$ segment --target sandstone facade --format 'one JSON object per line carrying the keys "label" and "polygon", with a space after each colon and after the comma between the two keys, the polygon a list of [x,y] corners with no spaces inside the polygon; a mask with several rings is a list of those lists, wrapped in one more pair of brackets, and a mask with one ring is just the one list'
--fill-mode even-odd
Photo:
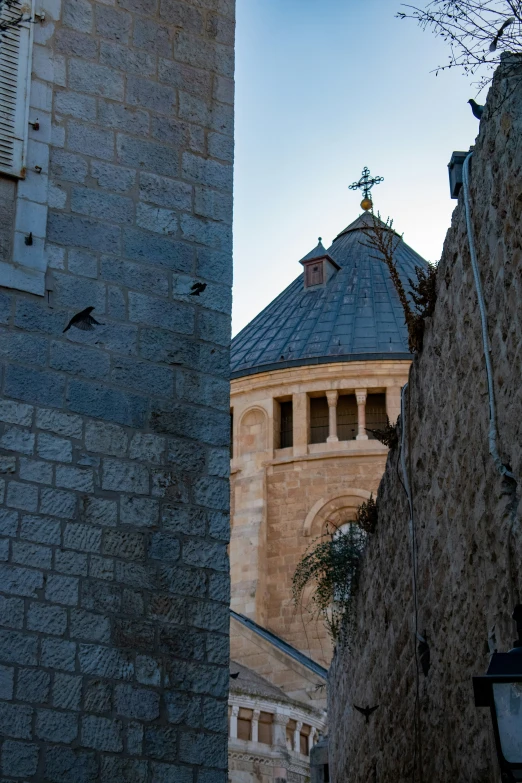
{"label": "sandstone facade", "polygon": [[[508,650],[513,639],[512,608],[521,598],[522,547],[519,502],[522,461],[522,403],[520,393],[522,346],[521,284],[522,260],[522,93],[519,75],[504,69],[495,76],[472,159],[470,188],[472,222],[485,296],[497,408],[498,444],[501,458],[512,470],[518,483],[504,480],[497,472],[488,449],[488,396],[478,303],[472,273],[462,197],[453,217],[438,272],[438,300],[421,355],[414,360],[407,391],[404,427],[405,453],[412,490],[418,567],[416,585],[418,612],[414,611],[412,579],[412,544],[406,495],[399,479],[398,452],[391,453],[378,497],[380,522],[366,552],[357,604],[357,628],[351,649],[338,649],[331,668],[329,685],[330,775],[334,783],[362,783],[366,781],[472,781],[494,783],[499,779],[489,713],[475,708],[471,677],[487,669],[490,649]],[[429,645],[431,666],[426,677],[421,669],[415,628]],[[367,723],[352,705],[380,705]]]}
{"label": "sandstone facade", "polygon": [[[229,533],[229,369],[233,134],[234,0],[111,0],[43,0],[32,8],[40,14],[32,30],[27,152],[19,177],[0,175],[0,473],[0,775],[2,779],[54,783],[163,783],[225,783],[227,762],[227,702],[229,678],[229,582],[227,548]],[[74,314],[90,306],[98,323],[92,331],[63,330]],[[199,296],[190,296],[195,281],[206,285]]]}

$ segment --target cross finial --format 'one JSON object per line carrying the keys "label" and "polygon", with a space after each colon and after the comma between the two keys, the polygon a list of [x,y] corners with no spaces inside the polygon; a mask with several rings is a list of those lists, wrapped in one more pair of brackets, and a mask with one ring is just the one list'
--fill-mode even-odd
{"label": "cross finial", "polygon": [[318,237],[319,244],[320,243],[322,242],[322,237]]}
{"label": "cross finial", "polygon": [[349,186],[349,190],[362,190],[364,197],[361,203],[361,207],[366,211],[372,208],[373,204],[371,197],[371,190],[373,186],[381,183],[385,179],[381,176],[371,177],[369,167],[364,167],[361,178],[356,182]]}

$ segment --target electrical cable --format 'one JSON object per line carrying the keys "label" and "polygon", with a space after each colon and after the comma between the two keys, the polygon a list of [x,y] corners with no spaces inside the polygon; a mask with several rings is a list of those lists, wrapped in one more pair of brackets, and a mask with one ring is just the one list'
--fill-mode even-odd
{"label": "electrical cable", "polygon": [[516,481],[515,476],[502,461],[498,453],[497,444],[496,408],[493,381],[493,374],[490,354],[491,350],[488,331],[486,310],[474,241],[471,217],[469,190],[469,166],[472,153],[471,151],[465,159],[463,166],[463,187],[466,223],[471,260],[480,313],[487,379],[489,402],[489,430],[488,434],[489,450],[497,470],[501,475]]}

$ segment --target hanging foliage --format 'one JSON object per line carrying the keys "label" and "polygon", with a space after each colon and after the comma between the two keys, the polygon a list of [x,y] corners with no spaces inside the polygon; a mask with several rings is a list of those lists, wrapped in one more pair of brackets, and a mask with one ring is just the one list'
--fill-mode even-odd
{"label": "hanging foliage", "polygon": [[306,588],[311,586],[311,595],[304,609],[314,619],[322,618],[333,640],[337,642],[341,637],[348,638],[355,617],[354,600],[358,585],[360,564],[367,537],[364,531],[356,524],[350,524],[345,531],[334,529],[314,540],[298,565],[293,578],[293,595],[296,605],[302,604]]}
{"label": "hanging foliage", "polygon": [[356,521],[362,530],[369,534],[373,534],[376,530],[378,519],[378,510],[376,501],[373,498],[372,494],[368,500],[368,501],[362,503],[357,510]]}
{"label": "hanging foliage", "polygon": [[391,424],[388,417],[386,417],[386,426],[382,429],[376,429],[366,428],[366,432],[370,433],[378,440],[391,450],[394,450],[398,444],[398,434],[396,426]]}

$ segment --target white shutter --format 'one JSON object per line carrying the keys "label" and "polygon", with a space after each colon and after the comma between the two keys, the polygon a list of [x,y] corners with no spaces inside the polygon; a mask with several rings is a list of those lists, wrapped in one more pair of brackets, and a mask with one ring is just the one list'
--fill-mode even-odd
{"label": "white shutter", "polygon": [[[29,114],[28,116],[31,67],[32,37],[32,22],[24,22],[20,25],[0,32],[0,172],[19,177],[25,177],[26,154]],[[0,21],[15,20],[22,14],[25,19],[29,18],[34,19],[33,2],[22,2],[15,0],[9,4],[4,0],[0,0]]]}

